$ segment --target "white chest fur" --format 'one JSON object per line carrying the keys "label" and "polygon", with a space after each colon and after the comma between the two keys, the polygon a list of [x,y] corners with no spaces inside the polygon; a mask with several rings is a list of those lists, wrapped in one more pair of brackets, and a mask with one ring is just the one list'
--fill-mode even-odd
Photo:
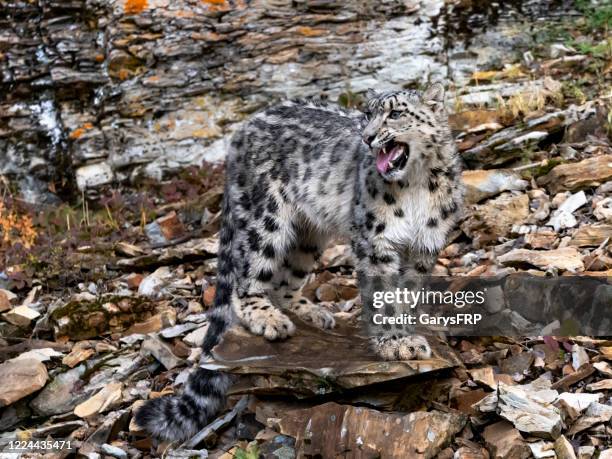
{"label": "white chest fur", "polygon": [[382,236],[393,245],[418,250],[438,251],[446,245],[446,237],[450,224],[440,219],[439,212],[431,194],[425,189],[416,189],[404,196],[399,206],[403,212],[403,216],[399,217],[392,211],[387,211],[387,224]]}

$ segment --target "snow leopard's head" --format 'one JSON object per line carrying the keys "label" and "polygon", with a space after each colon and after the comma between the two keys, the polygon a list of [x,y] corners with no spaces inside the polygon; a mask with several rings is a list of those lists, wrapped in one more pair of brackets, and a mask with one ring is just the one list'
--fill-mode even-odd
{"label": "snow leopard's head", "polygon": [[450,140],[450,130],[448,126],[448,116],[444,107],[444,87],[439,83],[435,83],[423,92],[408,90],[380,93],[368,90],[367,101],[364,111],[367,123],[363,131],[363,140],[370,148],[376,159],[376,168],[379,174],[389,181],[401,180],[418,167],[427,165],[438,156],[439,160]]}

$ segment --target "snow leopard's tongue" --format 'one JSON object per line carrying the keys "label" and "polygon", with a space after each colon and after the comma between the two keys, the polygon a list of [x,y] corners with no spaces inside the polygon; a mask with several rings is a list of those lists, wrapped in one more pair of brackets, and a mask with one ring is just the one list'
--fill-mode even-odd
{"label": "snow leopard's tongue", "polygon": [[377,170],[381,173],[386,173],[390,167],[391,161],[397,158],[401,154],[403,149],[401,145],[395,145],[391,150],[387,152],[386,149],[381,149],[378,153],[376,160],[376,164]]}

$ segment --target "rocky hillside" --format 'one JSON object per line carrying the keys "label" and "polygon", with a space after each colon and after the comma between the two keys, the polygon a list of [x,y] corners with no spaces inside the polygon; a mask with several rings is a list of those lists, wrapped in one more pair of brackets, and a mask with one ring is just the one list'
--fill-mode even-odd
{"label": "rocky hillside", "polygon": [[[535,45],[534,24],[578,15],[576,8],[563,2],[503,2],[489,7],[488,2],[402,1],[381,1],[183,0],[75,0],[67,1],[42,0],[1,2],[0,7],[0,154],[0,173],[14,180],[28,200],[52,202],[56,194],[66,199],[77,190],[93,190],[107,184],[133,182],[142,177],[161,178],[170,171],[223,158],[227,136],[246,115],[282,97],[324,96],[351,105],[359,103],[359,95],[367,88],[418,87],[428,81],[443,81],[460,92],[477,68],[500,68],[511,56],[512,60]],[[493,101],[479,90],[459,101],[479,104]],[[513,91],[512,85],[498,89],[506,96]]]}

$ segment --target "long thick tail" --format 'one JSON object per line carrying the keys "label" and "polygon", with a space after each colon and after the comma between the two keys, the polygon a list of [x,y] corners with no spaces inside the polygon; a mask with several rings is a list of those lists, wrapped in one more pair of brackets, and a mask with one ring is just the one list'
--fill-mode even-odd
{"label": "long thick tail", "polygon": [[198,368],[190,376],[181,395],[152,399],[135,412],[136,423],[151,435],[162,440],[181,441],[189,439],[208,423],[225,404],[225,395],[231,384],[230,376],[221,372]]}
{"label": "long thick tail", "polygon": [[[138,425],[153,436],[165,440],[181,441],[190,438],[208,423],[225,405],[227,391],[231,384],[231,377],[227,374],[198,367],[189,377],[181,394],[153,399],[149,401],[136,411],[135,418]],[[235,231],[229,206],[229,191],[226,187],[223,203],[223,217],[218,258],[218,272],[215,303],[208,317],[209,325],[203,344],[203,357],[209,356],[211,350],[219,341],[225,331],[232,323],[231,302],[234,270],[232,259],[232,243]]]}

